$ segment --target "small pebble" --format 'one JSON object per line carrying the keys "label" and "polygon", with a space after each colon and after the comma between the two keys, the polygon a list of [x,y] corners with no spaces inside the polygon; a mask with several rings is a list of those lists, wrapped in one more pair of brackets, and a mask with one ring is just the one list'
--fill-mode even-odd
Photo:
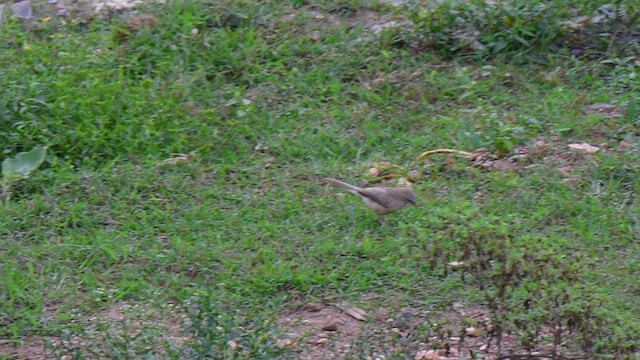
{"label": "small pebble", "polygon": [[20,19],[27,20],[33,18],[33,11],[29,0],[25,0],[23,1],[17,2],[11,5],[11,11],[12,15]]}
{"label": "small pebble", "polygon": [[337,322],[336,324],[335,320],[331,320],[322,326],[321,329],[324,331],[337,331],[338,327]]}
{"label": "small pebble", "polygon": [[318,312],[322,310],[322,308],[320,304],[315,303],[311,302],[312,303],[308,303],[305,305],[305,309],[309,312]]}

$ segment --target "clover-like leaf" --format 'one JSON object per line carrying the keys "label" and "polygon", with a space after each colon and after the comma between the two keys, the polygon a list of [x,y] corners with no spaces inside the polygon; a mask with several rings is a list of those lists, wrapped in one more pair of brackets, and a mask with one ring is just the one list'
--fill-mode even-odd
{"label": "clover-like leaf", "polygon": [[27,152],[18,153],[14,158],[7,158],[2,163],[2,172],[4,177],[15,178],[26,178],[43,163],[46,157],[47,147],[35,147],[35,148]]}

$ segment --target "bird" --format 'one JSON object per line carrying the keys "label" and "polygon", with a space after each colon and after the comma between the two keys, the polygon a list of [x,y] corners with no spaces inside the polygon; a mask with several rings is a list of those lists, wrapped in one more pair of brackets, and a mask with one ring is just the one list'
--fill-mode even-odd
{"label": "bird", "polygon": [[382,216],[399,210],[403,208],[408,204],[416,206],[417,196],[412,187],[374,187],[362,188],[331,178],[323,178],[324,181],[335,187],[341,188],[345,189],[351,193],[359,196],[370,209],[376,214],[378,222],[382,224]]}

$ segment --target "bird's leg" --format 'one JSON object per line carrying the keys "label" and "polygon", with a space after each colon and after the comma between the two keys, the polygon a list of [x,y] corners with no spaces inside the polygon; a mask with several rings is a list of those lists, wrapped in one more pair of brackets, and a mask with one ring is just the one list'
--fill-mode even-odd
{"label": "bird's leg", "polygon": [[378,214],[376,214],[376,219],[379,224],[382,225],[384,224],[384,219],[382,215]]}

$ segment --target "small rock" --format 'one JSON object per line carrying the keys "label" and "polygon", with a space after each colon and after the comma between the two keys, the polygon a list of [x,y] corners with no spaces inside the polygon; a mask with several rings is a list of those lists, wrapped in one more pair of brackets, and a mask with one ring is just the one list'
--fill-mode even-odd
{"label": "small rock", "polygon": [[574,178],[565,178],[561,180],[561,183],[569,187],[573,187],[575,184],[577,180]]}
{"label": "small rock", "polygon": [[33,11],[29,0],[25,0],[23,1],[17,2],[11,5],[11,11],[12,15],[20,19],[27,20],[33,18]]}
{"label": "small rock", "polygon": [[564,71],[562,68],[558,67],[555,70],[548,72],[544,74],[544,78],[546,81],[551,83],[555,85],[561,84],[563,79]]}
{"label": "small rock", "polygon": [[629,149],[631,145],[628,141],[623,140],[619,142],[617,149],[620,151],[625,151]]}
{"label": "small rock", "polygon": [[558,173],[564,176],[569,176],[571,173],[573,169],[573,167],[571,166],[565,166],[563,167],[557,168]]}
{"label": "small rock", "polygon": [[459,352],[457,348],[450,348],[448,351],[448,355],[449,355],[456,358],[459,357]]}
{"label": "small rock", "polygon": [[400,313],[394,318],[393,325],[396,328],[403,329],[405,330],[411,328],[414,317],[411,311],[404,311]]}
{"label": "small rock", "polygon": [[488,346],[487,344],[482,344],[484,345],[480,346],[479,350],[482,351],[483,351],[487,350]]}
{"label": "small rock", "polygon": [[419,171],[417,170],[411,170],[408,174],[407,176],[408,180],[412,181],[413,182],[417,181],[420,177],[421,175]]}
{"label": "small rock", "polygon": [[453,269],[451,270],[456,270],[464,268],[464,262],[458,261],[454,261],[447,264]]}
{"label": "small rock", "polygon": [[268,150],[269,150],[269,148],[268,146],[261,143],[257,143],[254,147],[253,149],[256,151],[264,152]]}
{"label": "small rock", "polygon": [[478,330],[474,327],[469,327],[465,329],[465,331],[466,335],[470,337],[476,337],[479,335]]}
{"label": "small rock", "polygon": [[421,350],[423,351],[418,351],[415,356],[415,360],[440,360],[440,356],[433,350]]}
{"label": "small rock", "polygon": [[59,16],[65,17],[69,15],[69,13],[67,9],[58,9],[57,14]]}
{"label": "small rock", "polygon": [[393,20],[391,20],[381,23],[376,23],[369,26],[369,29],[376,34],[380,33],[382,30],[390,28],[396,28],[401,26],[405,24],[406,23],[401,23],[397,21]]}
{"label": "small rock", "polygon": [[320,31],[315,31],[310,35],[310,39],[314,41],[318,41],[322,39],[322,35],[321,35]]}
{"label": "small rock", "polygon": [[516,162],[511,159],[501,159],[492,163],[489,168],[492,170],[496,171],[505,172],[516,172],[519,170],[519,166],[517,162]]}
{"label": "small rock", "polygon": [[294,342],[290,339],[277,339],[276,342],[276,346],[280,348],[290,347],[293,343]]}
{"label": "small rock", "polygon": [[373,315],[374,318],[379,320],[383,320],[389,317],[389,312],[386,308],[382,307],[381,307],[377,309]]}
{"label": "small rock", "polygon": [[307,303],[305,306],[306,311],[311,312],[318,312],[322,310],[322,306],[319,304],[311,302],[312,303]]}
{"label": "small rock", "polygon": [[372,167],[374,168],[370,168],[367,173],[369,175],[367,176],[375,177],[379,176],[380,172],[378,168]]}
{"label": "small rock", "polygon": [[595,103],[590,105],[585,108],[585,114],[598,114],[610,117],[623,117],[621,108],[617,106],[611,104],[605,103]]}
{"label": "small rock", "polygon": [[450,341],[455,343],[460,342],[461,338],[459,337],[450,337],[449,340]]}
{"label": "small rock", "polygon": [[324,345],[328,343],[329,341],[329,339],[327,338],[321,338],[315,341],[316,346],[317,345]]}
{"label": "small rock", "polygon": [[[127,19],[127,27],[131,30],[133,30],[152,27],[156,21],[154,17],[150,15],[146,14],[139,15],[135,15],[131,16]],[[180,156],[185,158],[185,155]]]}
{"label": "small rock", "polygon": [[600,148],[586,143],[576,143],[572,144],[569,144],[568,146],[570,150],[581,153],[588,154],[592,154],[597,152],[601,149]]}
{"label": "small rock", "polygon": [[471,161],[477,163],[481,163],[488,160],[490,158],[488,153],[484,152],[476,152],[478,153],[473,153],[470,158]]}
{"label": "small rock", "polygon": [[199,34],[199,30],[198,28],[194,28],[191,30],[191,34],[194,36],[197,36]]}
{"label": "small rock", "polygon": [[402,177],[398,179],[398,186],[405,187],[411,187],[411,182],[406,178]]}
{"label": "small rock", "polygon": [[334,320],[330,320],[321,327],[322,330],[325,331],[337,331],[338,327],[338,325],[336,321]]}
{"label": "small rock", "polygon": [[533,153],[536,154],[541,154],[545,153],[549,148],[549,144],[546,141],[542,140],[538,140],[533,143],[531,148]]}
{"label": "small rock", "polygon": [[344,309],[345,314],[357,320],[362,321],[366,320],[368,316],[368,314],[363,310],[355,307],[352,307]]}
{"label": "small rock", "polygon": [[590,16],[581,16],[565,21],[564,20],[561,24],[565,27],[572,30],[581,30],[588,24],[590,20]]}
{"label": "small rock", "polygon": [[238,347],[237,341],[236,343],[234,340],[229,340],[228,343],[227,343],[230,348],[235,349]]}

